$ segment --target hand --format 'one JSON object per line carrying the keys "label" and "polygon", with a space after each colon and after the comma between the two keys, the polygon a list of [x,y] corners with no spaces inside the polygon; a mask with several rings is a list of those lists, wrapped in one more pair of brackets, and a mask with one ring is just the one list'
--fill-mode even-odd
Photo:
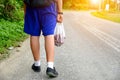
{"label": "hand", "polygon": [[57,17],[57,22],[62,23],[63,21],[63,14],[58,14]]}

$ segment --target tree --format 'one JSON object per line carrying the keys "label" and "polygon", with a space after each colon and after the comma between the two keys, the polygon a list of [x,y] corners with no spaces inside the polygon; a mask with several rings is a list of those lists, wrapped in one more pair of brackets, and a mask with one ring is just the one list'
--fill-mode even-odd
{"label": "tree", "polygon": [[64,8],[71,9],[88,9],[88,6],[89,0],[63,0],[63,2]]}

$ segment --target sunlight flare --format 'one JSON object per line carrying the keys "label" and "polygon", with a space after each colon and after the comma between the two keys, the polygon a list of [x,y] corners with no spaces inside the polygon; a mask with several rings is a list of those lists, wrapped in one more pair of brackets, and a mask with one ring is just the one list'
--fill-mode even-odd
{"label": "sunlight flare", "polygon": [[90,1],[94,4],[98,4],[99,2],[99,0],[92,0]]}

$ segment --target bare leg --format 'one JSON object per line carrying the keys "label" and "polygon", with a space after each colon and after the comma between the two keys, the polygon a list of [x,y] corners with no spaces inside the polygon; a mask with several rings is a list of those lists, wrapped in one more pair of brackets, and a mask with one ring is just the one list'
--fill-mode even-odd
{"label": "bare leg", "polygon": [[58,76],[58,72],[56,70],[54,66],[54,35],[48,35],[50,36],[46,36],[45,39],[45,47],[46,53],[47,63],[47,67],[46,74],[50,77],[57,77]]}
{"label": "bare leg", "polygon": [[45,36],[45,46],[46,54],[47,62],[54,62],[54,36],[52,35],[48,35],[50,36]]}
{"label": "bare leg", "polygon": [[39,40],[39,36],[30,36],[30,43],[33,56],[35,61],[39,61],[40,59],[40,47]]}

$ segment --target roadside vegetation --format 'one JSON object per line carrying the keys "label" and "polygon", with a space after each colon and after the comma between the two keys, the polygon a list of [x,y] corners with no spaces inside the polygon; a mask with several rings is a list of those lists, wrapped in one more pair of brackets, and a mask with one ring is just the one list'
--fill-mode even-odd
{"label": "roadside vegetation", "polygon": [[0,60],[6,58],[8,56],[9,56],[8,48],[9,49],[11,47],[15,47],[19,46],[20,42],[24,40],[27,36],[23,31],[23,12],[22,7],[23,5],[22,0],[18,1],[20,0],[0,0]]}
{"label": "roadside vegetation", "polygon": [[99,12],[92,12],[91,14],[97,17],[101,18],[115,22],[116,22],[120,23],[120,11],[108,11],[110,12],[106,11],[103,11]]}

